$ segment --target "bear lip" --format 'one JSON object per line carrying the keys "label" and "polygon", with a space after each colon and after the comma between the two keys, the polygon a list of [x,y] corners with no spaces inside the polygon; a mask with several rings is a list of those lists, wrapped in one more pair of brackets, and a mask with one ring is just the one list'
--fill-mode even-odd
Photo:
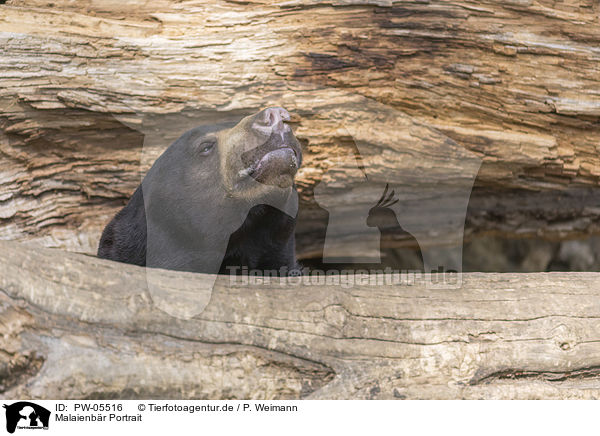
{"label": "bear lip", "polygon": [[298,154],[294,147],[284,143],[278,147],[267,151],[256,159],[253,163],[239,171],[238,175],[242,178],[248,177],[252,177],[260,182],[263,174],[271,168],[276,170],[278,175],[285,173],[295,174],[298,168]]}

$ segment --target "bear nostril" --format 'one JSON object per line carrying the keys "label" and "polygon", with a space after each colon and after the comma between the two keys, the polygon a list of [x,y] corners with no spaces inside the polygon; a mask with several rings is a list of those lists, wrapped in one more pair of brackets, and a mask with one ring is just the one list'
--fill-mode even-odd
{"label": "bear nostril", "polygon": [[268,108],[264,110],[264,114],[263,121],[264,119],[264,124],[270,127],[274,127],[282,125],[284,121],[289,121],[290,117],[289,113],[285,109],[278,107],[274,107],[272,108]]}
{"label": "bear nostril", "polygon": [[271,107],[259,112],[253,119],[252,128],[262,135],[269,136],[276,134],[281,136],[282,141],[285,134],[291,131],[290,127],[284,122],[291,120],[290,114],[284,109],[280,107]]}

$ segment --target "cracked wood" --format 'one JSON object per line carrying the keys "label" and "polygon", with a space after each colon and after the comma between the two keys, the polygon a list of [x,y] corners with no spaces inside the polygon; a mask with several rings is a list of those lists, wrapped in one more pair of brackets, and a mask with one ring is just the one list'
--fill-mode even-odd
{"label": "cracked wood", "polygon": [[[376,180],[384,183],[390,174],[410,174],[432,145],[445,138],[482,160],[467,217],[467,235],[485,232],[567,238],[598,232],[598,201],[600,121],[599,71],[600,45],[599,3],[592,0],[473,1],[315,1],[181,2],[43,1],[10,0],[0,6],[0,169],[0,238],[29,240],[77,251],[94,252],[101,229],[137,186],[148,164],[140,158],[142,147],[163,147],[199,119],[217,120],[241,115],[269,105],[282,104],[295,113],[295,129],[306,150],[306,165],[297,178],[302,198],[298,243],[301,257],[317,257],[323,220],[311,194],[335,163],[336,155],[349,160],[352,141],[364,141],[364,162]],[[378,119],[378,110],[365,110],[361,98],[395,111],[405,124]],[[418,171],[435,181],[446,174],[435,159]],[[384,133],[374,140],[352,130],[357,121],[373,124],[373,130]],[[393,155],[399,133],[407,141],[410,154]],[[350,175],[337,181],[350,189],[356,184]],[[444,158],[443,148],[435,156]]]}
{"label": "cracked wood", "polygon": [[[461,289],[431,289],[421,284],[394,286],[281,285],[279,281],[249,288],[220,276],[206,310],[190,320],[173,318],[155,307],[147,290],[145,269],[53,249],[35,248],[14,242],[0,242],[0,323],[4,328],[0,346],[0,397],[73,398],[375,398],[600,398],[600,275],[596,273],[464,274]],[[174,290],[194,285],[200,275],[163,271],[166,282]]]}

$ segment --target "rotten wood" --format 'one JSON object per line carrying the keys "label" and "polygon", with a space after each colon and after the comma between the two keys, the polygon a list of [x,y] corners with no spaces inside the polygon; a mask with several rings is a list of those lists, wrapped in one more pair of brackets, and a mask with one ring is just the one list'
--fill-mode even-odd
{"label": "rotten wood", "polygon": [[[442,180],[451,180],[436,196],[467,186],[477,176],[466,219],[468,236],[486,232],[510,237],[534,235],[550,238],[570,238],[598,232],[600,115],[600,5],[593,0],[549,1],[366,1],[168,1],[146,2],[10,0],[0,6],[0,221],[0,238],[27,240],[76,251],[94,253],[101,229],[135,189],[153,156],[194,123],[233,119],[269,105],[284,105],[294,113],[294,128],[306,151],[305,166],[297,178],[302,200],[297,245],[303,259],[320,256],[326,218],[313,193],[325,179],[338,184],[325,200],[350,199],[361,178],[353,171],[354,147],[358,146],[373,183],[404,185],[403,205],[416,196],[436,204],[426,188]],[[423,247],[438,240],[426,228],[412,231]],[[462,231],[434,228],[437,233],[454,234],[447,243],[457,243]],[[377,195],[373,192],[355,204],[363,208]],[[411,243],[401,239],[387,241],[392,245]]]}
{"label": "rotten wood", "polygon": [[[174,318],[156,307],[148,291],[145,269],[53,249],[34,248],[15,242],[0,242],[0,398],[127,398],[272,399],[276,398],[355,399],[543,398],[548,399],[600,398],[600,276],[596,273],[464,274],[461,288],[436,290],[422,284],[370,286],[283,285],[278,282],[249,287],[222,276],[217,282],[206,310],[191,319]],[[202,275],[157,271],[172,291],[195,286]]]}

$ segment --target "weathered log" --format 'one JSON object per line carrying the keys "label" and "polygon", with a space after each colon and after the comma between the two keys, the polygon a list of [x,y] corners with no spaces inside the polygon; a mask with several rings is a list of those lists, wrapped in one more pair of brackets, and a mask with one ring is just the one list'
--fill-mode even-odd
{"label": "weathered log", "polygon": [[[328,199],[351,198],[360,181],[352,169],[357,145],[373,183],[404,186],[403,198],[435,202],[427,188],[443,179],[451,182],[435,194],[443,196],[458,184],[463,192],[477,172],[476,160],[482,160],[467,214],[467,235],[484,232],[510,236],[576,237],[598,232],[600,114],[599,81],[600,5],[592,0],[564,2],[545,1],[394,1],[176,2],[86,2],[10,0],[0,6],[0,177],[3,187],[0,197],[1,239],[32,239],[47,245],[87,252],[95,251],[100,230],[134,190],[152,155],[193,124],[235,118],[269,105],[284,105],[295,113],[295,131],[305,146],[306,162],[299,178],[302,202],[297,244],[302,258],[320,256],[326,220],[312,193],[335,166],[338,189]],[[446,243],[455,245],[462,235],[460,229],[434,228],[438,236],[415,230],[420,245],[432,245],[441,234],[452,234]],[[370,202],[374,192],[355,204],[362,211]],[[402,238],[386,242],[399,247],[408,242]],[[452,155],[459,164],[443,160]]]}
{"label": "weathered log", "polygon": [[[433,289],[416,282],[412,285],[283,285],[278,282],[249,287],[221,275],[204,312],[190,319],[175,318],[158,309],[147,291],[145,269],[53,249],[28,247],[16,242],[0,242],[0,397],[69,398],[252,398],[256,399],[287,398],[600,398],[600,275],[595,273],[464,274],[460,289]],[[158,271],[171,289],[194,287],[201,275]]]}

